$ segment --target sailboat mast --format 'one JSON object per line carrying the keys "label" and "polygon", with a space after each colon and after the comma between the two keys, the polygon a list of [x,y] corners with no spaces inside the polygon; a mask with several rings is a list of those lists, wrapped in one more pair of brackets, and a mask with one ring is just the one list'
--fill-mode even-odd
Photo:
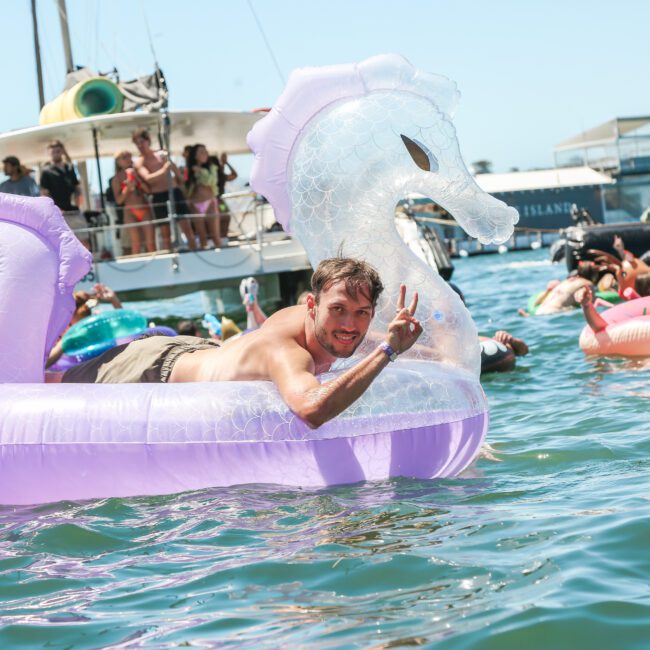
{"label": "sailboat mast", "polygon": [[67,72],[69,73],[74,71],[74,67],[72,55],[71,44],[67,12],[65,0],[57,0],[60,22],[65,58]]}
{"label": "sailboat mast", "polygon": [[37,77],[39,96],[39,109],[42,109],[44,105],[44,91],[42,69],[42,63],[41,59],[36,7],[36,0],[31,0],[31,7],[33,27],[34,43]]}
{"label": "sailboat mast", "polygon": [[[64,51],[66,67],[68,74],[74,71],[75,67],[73,62],[68,17],[65,0],[57,0]],[[77,168],[80,178],[84,203],[83,206],[87,210],[92,208],[88,172],[86,161],[77,161]]]}

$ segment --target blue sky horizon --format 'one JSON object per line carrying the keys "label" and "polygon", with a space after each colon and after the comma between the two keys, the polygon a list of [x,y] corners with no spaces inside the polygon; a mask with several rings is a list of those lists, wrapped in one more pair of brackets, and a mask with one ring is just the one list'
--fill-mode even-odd
{"label": "blue sky horizon", "polygon": [[[491,160],[495,172],[553,166],[553,145],[612,118],[647,114],[650,103],[650,89],[644,82],[641,46],[650,17],[650,2],[623,0],[614,10],[611,2],[578,0],[570,2],[498,0],[494,2],[435,0],[412,0],[400,3],[332,0],[326,3],[268,0],[190,0],[181,9],[175,1],[67,0],[74,62],[104,72],[116,67],[124,79],[151,72],[155,62],[148,36],[149,31],[156,56],[168,80],[171,109],[251,109],[274,104],[292,68],[354,62],[385,52],[401,53],[418,68],[449,77],[457,83],[462,97],[454,120],[464,161]],[[10,100],[0,104],[0,131],[36,125],[38,118],[38,99],[29,1],[4,6],[4,23],[15,27],[7,32],[1,78],[19,80]],[[46,101],[55,97],[63,88],[65,68],[56,0],[37,0]],[[273,51],[271,56],[258,26],[258,20]]]}

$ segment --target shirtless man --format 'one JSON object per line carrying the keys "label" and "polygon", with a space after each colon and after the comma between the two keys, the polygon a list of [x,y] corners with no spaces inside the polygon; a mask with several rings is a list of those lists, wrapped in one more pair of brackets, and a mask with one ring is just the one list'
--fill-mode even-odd
{"label": "shirtless man", "polygon": [[[166,151],[152,151],[150,134],[143,128],[133,132],[132,140],[141,155],[134,163],[135,172],[148,184],[150,191],[155,220],[166,219],[168,216],[167,207],[170,185],[173,193],[176,214],[181,217],[180,226],[187,239],[190,250],[196,250],[196,245],[190,222],[182,217],[188,212],[183,194],[179,188],[183,181],[182,174],[174,162],[169,159]],[[160,228],[163,249],[171,250],[171,232],[169,224],[165,223]]]}
{"label": "shirtless man", "polygon": [[[535,304],[539,306],[535,312],[536,315],[545,315],[557,313],[576,307],[577,303],[574,297],[575,292],[583,286],[590,287],[592,283],[587,279],[576,275],[563,280],[553,280],[548,283],[546,289],[538,297]],[[519,308],[518,313],[523,316],[530,315],[524,310]]]}
{"label": "shirtless man", "polygon": [[422,332],[422,326],[415,317],[418,295],[414,294],[409,306],[405,307],[406,286],[402,285],[398,296],[396,313],[379,345],[363,359],[331,381],[321,384],[315,376],[328,370],[335,359],[350,357],[362,342],[369,328],[377,301],[383,289],[378,273],[366,263],[348,258],[335,258],[322,261],[312,277],[312,291],[307,297],[306,304],[285,308],[268,318],[260,328],[221,347],[212,342],[194,337],[148,337],[110,350],[99,357],[68,370],[63,377],[63,382],[84,383],[172,382],[272,380],[289,408],[312,428],[318,427],[343,411],[360,397],[389,362],[413,346]]}

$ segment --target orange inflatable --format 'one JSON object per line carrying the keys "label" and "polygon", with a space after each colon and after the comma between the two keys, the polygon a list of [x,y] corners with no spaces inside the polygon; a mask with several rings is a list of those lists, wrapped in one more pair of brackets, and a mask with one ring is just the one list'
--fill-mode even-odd
{"label": "orange inflatable", "polygon": [[644,357],[650,357],[650,297],[644,297],[621,303],[603,312],[601,316],[607,323],[607,327],[595,333],[589,325],[585,326],[580,336],[579,345],[585,354],[607,356]]}

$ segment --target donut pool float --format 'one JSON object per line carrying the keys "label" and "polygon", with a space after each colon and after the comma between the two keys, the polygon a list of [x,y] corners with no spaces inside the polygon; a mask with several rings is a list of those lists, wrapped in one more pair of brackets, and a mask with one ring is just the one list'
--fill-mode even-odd
{"label": "donut pool float", "polygon": [[595,333],[588,324],[583,328],[579,340],[580,348],[588,355],[635,357],[650,357],[650,297],[643,297],[621,303],[601,313],[602,318],[607,322],[607,327]]}
{"label": "donut pool float", "polygon": [[74,237],[50,199],[0,195],[0,288],[4,304],[0,319],[0,504],[27,504],[61,500],[171,493],[252,482],[315,487],[402,476],[425,478],[458,476],[476,457],[488,428],[488,406],[479,381],[480,351],[476,328],[460,299],[437,274],[402,243],[394,225],[394,205],[411,191],[425,194],[456,215],[465,229],[485,243],[508,240],[517,219],[516,211],[481,191],[463,164],[451,119],[459,95],[454,84],[444,77],[418,71],[400,56],[386,55],[355,64],[296,70],[273,109],[248,135],[255,157],[250,185],[270,201],[280,222],[303,242],[313,266],[342,250],[346,256],[362,258],[379,270],[386,290],[377,308],[371,331],[356,355],[320,379],[327,382],[374,347],[394,314],[400,282],[419,294],[418,316],[425,330],[417,345],[384,370],[360,399],[340,415],[314,430],[289,411],[271,382],[255,381],[174,384],[43,384],[45,356],[69,322],[73,309],[72,288],[90,267],[90,255]]}

